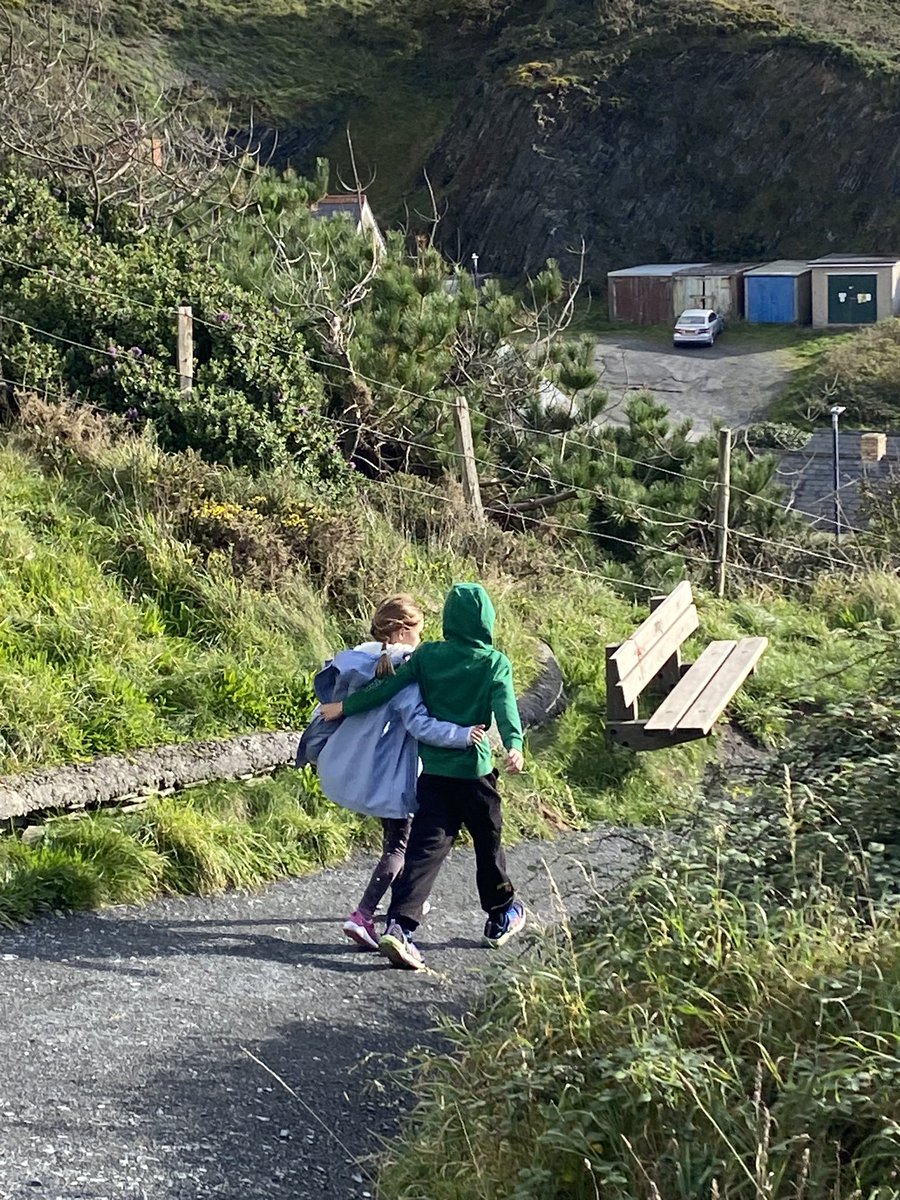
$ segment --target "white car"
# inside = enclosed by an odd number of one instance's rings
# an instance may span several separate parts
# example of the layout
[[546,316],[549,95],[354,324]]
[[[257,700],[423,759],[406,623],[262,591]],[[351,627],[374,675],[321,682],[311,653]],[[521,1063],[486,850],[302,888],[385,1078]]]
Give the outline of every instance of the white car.
[[701,345],[712,346],[717,336],[724,331],[724,319],[713,310],[688,309],[681,314],[676,322],[673,337],[673,345],[677,347],[683,345]]

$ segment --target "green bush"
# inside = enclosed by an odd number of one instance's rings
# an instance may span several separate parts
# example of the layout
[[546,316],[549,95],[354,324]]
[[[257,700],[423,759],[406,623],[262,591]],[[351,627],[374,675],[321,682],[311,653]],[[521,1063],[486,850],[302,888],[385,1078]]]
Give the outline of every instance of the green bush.
[[[15,175],[0,176],[0,284],[0,303],[5,316],[0,332],[5,374],[35,390],[56,396],[62,384],[73,396],[121,415],[138,428],[150,420],[162,446],[175,451],[193,447],[207,459],[259,468],[287,462],[316,485],[344,478],[345,465],[334,444],[333,428],[318,418],[324,403],[322,388],[306,359],[303,341],[289,319],[259,297],[236,286],[219,267],[205,259],[202,243],[157,232],[140,232],[121,220],[112,228],[95,229],[73,200],[70,204],[52,195],[45,184]],[[190,397],[181,393],[176,358],[176,306],[190,303],[195,317],[195,377]]]
[[755,448],[781,450],[800,450],[807,445],[812,435],[810,431],[802,429],[795,425],[785,422],[764,421],[749,425],[745,432],[747,443]]
[[900,320],[893,318],[814,346],[815,353],[800,390],[790,400],[800,413],[811,419],[824,418],[832,405],[842,405],[847,409],[843,420],[850,425],[883,428],[897,422],[900,410]]

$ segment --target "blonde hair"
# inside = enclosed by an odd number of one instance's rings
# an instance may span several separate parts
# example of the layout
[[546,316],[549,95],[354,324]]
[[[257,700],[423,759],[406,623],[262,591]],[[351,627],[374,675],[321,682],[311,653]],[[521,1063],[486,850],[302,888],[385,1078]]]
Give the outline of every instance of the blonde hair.
[[371,636],[382,645],[382,654],[377,664],[375,674],[377,678],[383,678],[394,674],[393,662],[387,650],[388,645],[393,644],[404,630],[416,625],[424,620],[424,613],[410,594],[398,594],[387,598],[380,603],[373,617],[371,625]]

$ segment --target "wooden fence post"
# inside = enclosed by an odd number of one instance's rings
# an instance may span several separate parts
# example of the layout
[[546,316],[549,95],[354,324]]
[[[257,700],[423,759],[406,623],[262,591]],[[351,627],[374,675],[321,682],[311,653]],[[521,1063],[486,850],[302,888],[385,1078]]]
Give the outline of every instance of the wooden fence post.
[[731,448],[732,440],[731,429],[719,429],[718,440],[718,477],[716,491],[716,536],[714,585],[717,596],[724,597],[729,526],[730,480]]
[[483,523],[485,519],[475,456],[469,407],[467,399],[463,393],[459,392],[453,408],[457,449],[459,453],[464,497],[470,512],[479,523]]
[[193,329],[192,310],[191,306],[179,306],[178,310],[177,331],[177,352],[181,394],[183,398],[189,399],[192,392],[193,374]]

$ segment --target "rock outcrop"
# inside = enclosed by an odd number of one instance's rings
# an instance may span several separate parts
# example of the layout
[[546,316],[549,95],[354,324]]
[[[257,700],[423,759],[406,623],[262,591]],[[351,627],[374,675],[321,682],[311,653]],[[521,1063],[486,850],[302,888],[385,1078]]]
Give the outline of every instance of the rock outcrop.
[[734,260],[816,256],[832,251],[900,253],[900,86],[891,74],[865,73],[854,61],[798,39],[717,39],[707,36],[673,44],[653,42],[631,52],[601,83],[585,88],[563,82],[504,82],[497,76],[473,84],[427,164],[431,179],[448,204],[439,233],[451,254],[478,252],[481,268],[514,277],[536,271],[552,255],[570,272],[584,238],[587,278],[600,281],[608,268],[641,261]]

